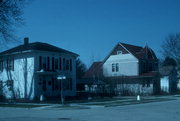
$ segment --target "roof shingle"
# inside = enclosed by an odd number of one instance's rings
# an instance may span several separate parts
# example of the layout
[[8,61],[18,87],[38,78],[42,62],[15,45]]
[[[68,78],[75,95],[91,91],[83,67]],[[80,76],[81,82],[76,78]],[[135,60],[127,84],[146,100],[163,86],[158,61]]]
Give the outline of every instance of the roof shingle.
[[74,53],[58,47],[45,43],[39,42],[33,42],[35,43],[30,43],[26,45],[22,44],[24,45],[20,45],[11,49],[9,49],[0,53],[0,55],[9,54],[17,52],[20,52],[30,50],[34,50],[45,51],[56,52],[65,53],[72,54],[78,56],[78,54]]

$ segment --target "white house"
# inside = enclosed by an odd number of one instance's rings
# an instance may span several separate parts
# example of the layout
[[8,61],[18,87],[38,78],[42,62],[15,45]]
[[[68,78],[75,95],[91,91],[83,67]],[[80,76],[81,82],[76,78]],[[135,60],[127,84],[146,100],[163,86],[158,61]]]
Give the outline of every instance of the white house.
[[159,70],[161,75],[160,84],[162,93],[163,92],[169,93],[173,93],[177,91],[178,83],[178,74],[176,68],[173,66],[163,66],[165,67],[161,67]]
[[[159,90],[160,81],[159,83],[158,62],[158,60],[155,54],[152,49],[147,46],[143,47],[122,43],[118,43],[107,56],[101,63],[100,61],[98,65],[99,66],[94,66],[98,64],[93,64],[89,69],[85,75],[86,80],[87,79],[100,80],[105,82],[109,84],[116,85],[112,88],[115,88],[116,92],[120,93],[124,93],[135,94],[139,93],[146,94],[150,94],[157,93]],[[98,67],[99,71],[93,71]]]
[[75,60],[78,55],[74,53],[57,47],[46,43],[36,42],[30,44],[28,38],[24,39],[24,44],[5,51],[0,53],[0,81],[1,93],[7,98],[18,98],[33,99],[38,98],[42,95],[49,97],[56,97],[60,96],[61,86],[60,80],[57,80],[57,76],[60,75],[66,76],[66,80],[63,80],[63,88],[65,96],[75,96],[76,92],[76,67]]

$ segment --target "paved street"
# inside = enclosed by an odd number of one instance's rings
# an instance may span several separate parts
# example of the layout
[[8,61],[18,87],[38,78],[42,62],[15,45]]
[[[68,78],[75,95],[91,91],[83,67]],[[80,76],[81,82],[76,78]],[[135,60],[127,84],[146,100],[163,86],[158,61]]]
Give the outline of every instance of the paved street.
[[166,101],[162,102],[157,102],[142,104],[113,107],[106,107],[94,106],[89,109],[59,109],[47,108],[43,109],[39,108],[32,109],[16,108],[0,108],[0,121],[180,121],[180,98],[177,97],[177,100]]

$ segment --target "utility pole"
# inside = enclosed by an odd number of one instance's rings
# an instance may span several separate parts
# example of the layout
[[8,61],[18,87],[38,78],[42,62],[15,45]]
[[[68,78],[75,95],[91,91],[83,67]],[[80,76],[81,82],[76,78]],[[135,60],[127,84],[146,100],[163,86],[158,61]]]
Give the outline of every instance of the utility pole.
[[67,79],[66,78],[66,77],[62,75],[58,75],[57,79],[61,81],[61,104],[64,105],[64,100],[63,87],[63,80]]

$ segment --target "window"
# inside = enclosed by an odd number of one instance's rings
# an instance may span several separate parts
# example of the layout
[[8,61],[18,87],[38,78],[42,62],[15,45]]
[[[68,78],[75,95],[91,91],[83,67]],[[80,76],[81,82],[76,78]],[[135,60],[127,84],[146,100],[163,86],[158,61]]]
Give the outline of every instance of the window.
[[115,64],[112,64],[112,72],[115,72]]
[[112,66],[112,72],[118,72],[119,70],[119,63],[113,63]]
[[72,59],[70,59],[70,71],[72,71]]
[[47,57],[47,69],[49,72],[50,68],[50,57]]
[[56,58],[55,61],[55,70],[58,70],[58,58]]
[[72,90],[72,78],[70,78],[69,82],[70,80],[69,87],[70,85],[70,90]]
[[70,65],[69,60],[66,60],[66,70],[68,71],[70,69]]
[[51,85],[51,81],[48,81],[48,85],[50,86]]
[[0,60],[0,71],[3,71],[3,60]]
[[52,57],[52,71],[54,71],[54,57]]
[[57,79],[53,79],[55,80],[55,90],[58,90],[59,86],[58,84],[58,80]]
[[52,78],[52,90],[53,92],[55,88],[54,87],[54,78]]
[[122,54],[122,51],[117,51],[117,55]]
[[43,80],[43,91],[46,91],[47,87],[46,89],[46,80]]
[[59,70],[63,70],[62,69],[61,57],[59,59]]
[[46,70],[46,65],[47,67],[46,62],[46,57],[43,57],[42,62],[43,69]]
[[42,56],[39,56],[39,70],[43,69],[42,68]]
[[6,62],[6,68],[7,70],[11,70],[14,71],[14,59],[7,59]]
[[120,71],[119,70],[119,63],[116,63],[116,72]]
[[66,69],[65,62],[65,58],[63,58],[63,71],[67,70]]

